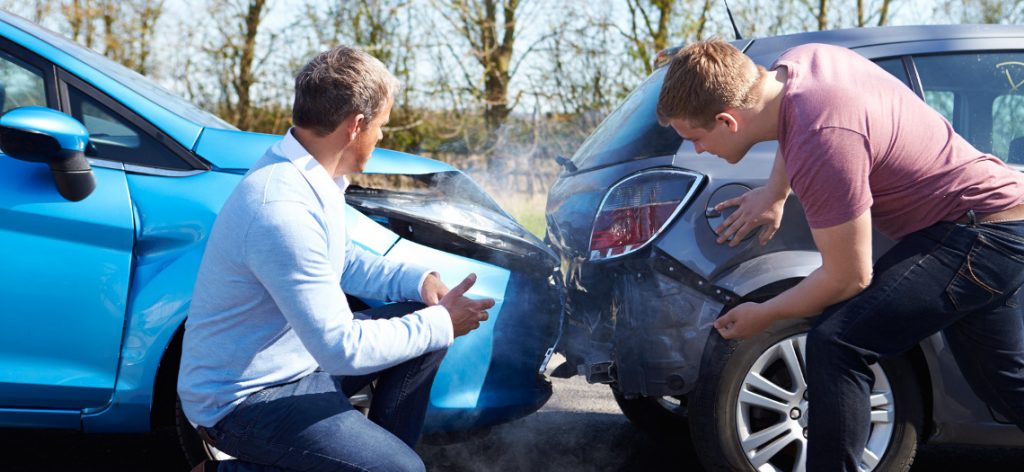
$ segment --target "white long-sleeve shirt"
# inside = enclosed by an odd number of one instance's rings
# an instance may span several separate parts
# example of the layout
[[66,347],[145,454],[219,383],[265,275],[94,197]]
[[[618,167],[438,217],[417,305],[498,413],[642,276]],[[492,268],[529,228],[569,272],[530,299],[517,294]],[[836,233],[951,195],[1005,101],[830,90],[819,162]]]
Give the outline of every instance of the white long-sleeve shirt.
[[343,292],[392,301],[420,299],[419,289],[428,271],[419,267],[387,260],[355,246],[347,238],[345,228],[344,178],[335,181],[289,132],[254,165],[225,203],[214,224],[200,268],[185,331],[178,390],[186,416],[196,425],[213,426],[249,395],[267,387],[297,380],[319,368],[336,375],[358,375],[378,371],[451,344],[454,335],[449,315],[443,306],[433,306],[401,317],[377,320],[355,319]]

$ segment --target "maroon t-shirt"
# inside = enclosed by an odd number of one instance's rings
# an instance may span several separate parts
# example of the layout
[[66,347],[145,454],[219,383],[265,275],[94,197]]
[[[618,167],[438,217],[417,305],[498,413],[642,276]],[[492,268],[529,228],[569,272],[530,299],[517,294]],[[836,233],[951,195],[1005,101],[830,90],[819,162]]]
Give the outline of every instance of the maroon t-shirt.
[[869,209],[874,227],[895,240],[941,221],[954,221],[971,209],[979,213],[991,213],[1010,208],[1024,200],[1024,176],[993,156],[982,153],[955,132],[949,123],[900,81],[865,58],[845,48],[810,43],[788,50],[771,67],[787,67],[788,75],[781,104],[778,141],[791,186],[804,208],[811,228],[825,228],[848,222]]

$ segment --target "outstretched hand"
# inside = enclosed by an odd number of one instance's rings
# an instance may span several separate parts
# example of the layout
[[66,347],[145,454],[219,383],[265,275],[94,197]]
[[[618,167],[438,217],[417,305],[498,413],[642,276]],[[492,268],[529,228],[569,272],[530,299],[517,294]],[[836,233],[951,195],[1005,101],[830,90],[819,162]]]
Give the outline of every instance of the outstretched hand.
[[439,304],[447,309],[451,318],[455,337],[462,336],[479,327],[481,322],[487,320],[489,316],[486,310],[494,306],[496,302],[492,299],[473,300],[463,295],[476,283],[476,274],[471,274],[450,290],[440,299]]
[[771,191],[766,187],[757,187],[737,197],[723,201],[715,206],[715,210],[720,211],[730,207],[739,207],[723,221],[715,230],[718,235],[717,243],[729,242],[730,247],[736,247],[751,231],[763,226],[758,239],[762,246],[768,243],[780,227],[786,197]]

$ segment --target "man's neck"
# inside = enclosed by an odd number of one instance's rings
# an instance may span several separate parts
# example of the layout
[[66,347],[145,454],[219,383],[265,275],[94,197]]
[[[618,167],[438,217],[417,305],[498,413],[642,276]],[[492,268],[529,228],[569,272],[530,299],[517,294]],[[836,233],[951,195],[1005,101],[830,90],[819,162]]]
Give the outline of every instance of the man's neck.
[[326,171],[333,177],[338,176],[337,172],[346,143],[342,143],[340,137],[336,135],[338,131],[325,136],[319,136],[310,129],[302,128],[296,126],[292,128],[292,133],[295,138]]
[[781,67],[774,70],[761,72],[766,75],[763,81],[763,85],[760,102],[760,110],[758,113],[759,123],[763,124],[763,136],[765,141],[778,139],[779,113],[787,79],[788,79],[787,68]]

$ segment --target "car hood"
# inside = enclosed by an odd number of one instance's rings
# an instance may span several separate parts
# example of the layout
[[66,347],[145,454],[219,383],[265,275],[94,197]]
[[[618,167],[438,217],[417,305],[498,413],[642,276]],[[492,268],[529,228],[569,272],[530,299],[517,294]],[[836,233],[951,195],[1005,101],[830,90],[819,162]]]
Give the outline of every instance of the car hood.
[[[281,139],[281,135],[275,135],[222,129],[206,128],[201,134],[194,149],[196,154],[220,170],[231,170],[243,172],[249,169],[270,147]],[[401,174],[412,175],[454,171],[455,169],[447,164],[423,157],[385,149],[376,149],[373,154],[364,172],[370,174]]]

